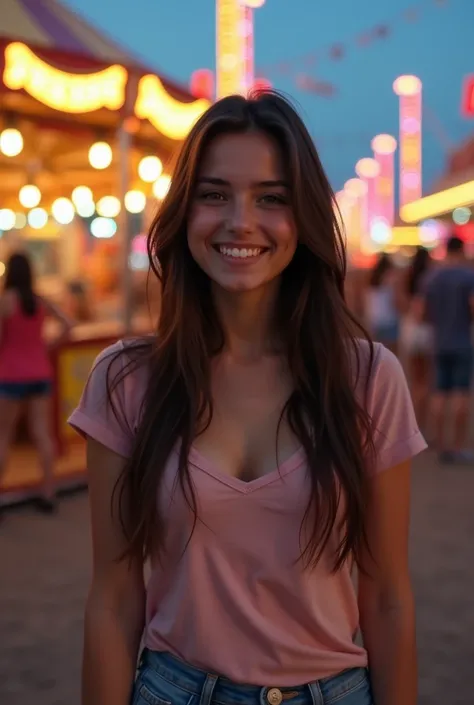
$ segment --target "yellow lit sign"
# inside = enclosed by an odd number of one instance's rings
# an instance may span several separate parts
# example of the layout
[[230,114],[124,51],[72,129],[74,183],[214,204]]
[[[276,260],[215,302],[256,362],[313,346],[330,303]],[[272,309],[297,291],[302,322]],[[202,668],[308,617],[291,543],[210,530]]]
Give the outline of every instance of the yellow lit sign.
[[115,65],[94,74],[73,74],[64,72],[51,66],[39,58],[23,43],[11,43],[5,50],[5,67],[3,77],[4,84],[11,90],[23,89],[37,100],[51,108],[68,113],[88,113],[103,108],[114,110],[121,109],[125,100],[125,92],[128,74],[124,67]]
[[135,113],[138,118],[149,120],[159,132],[174,140],[181,140],[185,138],[194,124],[210,105],[209,101],[201,99],[188,103],[183,103],[170,96],[157,76],[153,75],[147,75],[140,80],[135,108]]
[[401,208],[400,213],[402,220],[408,223],[415,223],[447,213],[459,207],[468,206],[474,204],[474,181],[470,181],[420,199],[407,204]]
[[242,37],[242,28],[245,23],[246,17],[245,6],[238,0],[217,0],[216,32],[217,45],[216,68],[216,93],[217,99],[230,95],[245,92],[245,81],[246,65],[244,53],[245,49],[245,43]]

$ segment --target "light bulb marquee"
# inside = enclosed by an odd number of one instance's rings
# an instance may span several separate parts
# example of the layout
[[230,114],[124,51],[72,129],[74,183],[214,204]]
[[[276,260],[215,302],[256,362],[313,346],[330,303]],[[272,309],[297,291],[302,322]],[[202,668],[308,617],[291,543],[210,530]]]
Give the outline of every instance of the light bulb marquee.
[[[38,101],[51,108],[65,113],[82,114],[89,113],[104,108],[114,111],[121,109],[125,103],[128,77],[127,69],[119,65],[113,65],[99,72],[89,74],[79,73],[68,73],[51,66],[39,57],[25,44],[15,42],[8,45],[5,50],[5,66],[3,74],[3,82],[9,90],[23,90]],[[170,139],[183,140],[198,118],[206,111],[210,104],[209,100],[201,99],[188,103],[179,102],[169,94],[158,77],[154,75],[145,75],[140,79],[135,107],[135,117],[149,120],[157,130]]]
[[5,49],[5,67],[3,77],[4,84],[11,90],[24,90],[35,99],[51,108],[68,113],[88,113],[104,108],[119,110],[125,102],[125,92],[128,75],[125,67],[114,65],[94,74],[71,74],[51,66],[34,54],[26,45],[19,43],[12,43]]
[[135,107],[135,113],[138,118],[147,119],[153,124],[156,129],[169,138],[176,140],[184,139],[194,124],[210,105],[209,100],[199,99],[189,103],[182,103],[173,98],[166,90],[158,77],[154,75],[147,75],[140,80],[137,99]]

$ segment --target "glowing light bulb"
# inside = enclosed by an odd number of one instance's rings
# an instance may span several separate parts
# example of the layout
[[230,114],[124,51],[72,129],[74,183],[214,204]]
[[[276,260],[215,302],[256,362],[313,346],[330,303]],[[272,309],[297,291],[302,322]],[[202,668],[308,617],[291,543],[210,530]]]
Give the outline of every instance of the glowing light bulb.
[[101,216],[105,218],[114,218],[118,216],[120,212],[121,208],[121,204],[119,199],[113,196],[105,196],[98,201],[97,206],[97,213]]
[[108,239],[112,237],[116,233],[117,229],[117,225],[113,219],[102,217],[96,217],[92,222],[90,227],[91,233],[95,238],[102,239]]
[[32,184],[29,184],[24,186],[20,189],[19,196],[20,203],[26,208],[34,208],[40,203],[42,194],[40,190],[37,186]]
[[158,157],[154,156],[147,156],[142,159],[139,164],[138,168],[138,172],[140,177],[144,182],[151,183],[157,180],[160,176],[162,172],[163,166],[161,161]]
[[162,175],[154,183],[152,188],[154,196],[159,200],[163,200],[167,194],[169,190],[171,183],[171,177],[167,175]]
[[75,210],[73,204],[69,199],[65,198],[58,198],[53,202],[51,210],[52,214],[55,219],[59,224],[66,225],[72,222],[74,218],[75,214]]
[[18,155],[22,152],[24,145],[23,136],[19,130],[12,128],[6,128],[0,135],[0,150],[6,157],[14,157]]
[[99,170],[103,170],[110,166],[113,156],[112,150],[109,144],[105,142],[97,142],[90,147],[89,154],[89,161],[92,167]]
[[0,209],[0,231],[6,231],[10,230],[15,227],[16,222],[16,218],[15,214],[12,210],[8,209]]
[[146,197],[144,193],[140,191],[136,190],[131,190],[126,194],[124,199],[125,207],[127,211],[133,214],[137,214],[143,212],[146,206]]
[[73,204],[77,207],[83,204],[93,202],[93,194],[90,188],[86,186],[77,186],[73,191],[71,196]]
[[28,223],[31,228],[36,229],[42,229],[47,223],[48,219],[48,215],[46,211],[42,208],[33,208],[28,214]]

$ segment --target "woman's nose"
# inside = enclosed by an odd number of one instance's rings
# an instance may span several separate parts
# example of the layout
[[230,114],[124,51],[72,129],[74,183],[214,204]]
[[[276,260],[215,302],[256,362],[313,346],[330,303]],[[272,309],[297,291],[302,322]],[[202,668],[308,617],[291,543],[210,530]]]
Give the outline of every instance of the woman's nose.
[[229,215],[228,226],[229,232],[237,235],[241,234],[245,234],[252,231],[253,225],[253,218],[251,204],[242,200],[241,201],[235,202],[231,205],[231,211]]

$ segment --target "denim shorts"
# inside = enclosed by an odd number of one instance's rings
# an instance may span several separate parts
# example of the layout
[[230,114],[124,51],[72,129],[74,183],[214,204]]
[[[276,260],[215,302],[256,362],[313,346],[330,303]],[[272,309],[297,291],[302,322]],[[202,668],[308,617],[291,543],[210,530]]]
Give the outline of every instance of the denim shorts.
[[34,380],[36,381],[24,382],[0,382],[0,397],[7,399],[18,401],[23,401],[31,397],[44,396],[51,394],[51,382],[47,380]]
[[166,653],[145,650],[143,653],[130,705],[335,705],[373,705],[368,670],[364,668],[353,668],[330,677],[301,686],[290,688],[282,688],[274,687],[270,684],[262,687],[251,685],[237,684],[216,675],[210,674],[187,664]]
[[473,355],[471,350],[461,350],[450,352],[438,352],[435,356],[435,378],[436,390],[443,393],[456,392],[468,392],[471,385],[473,366]]

